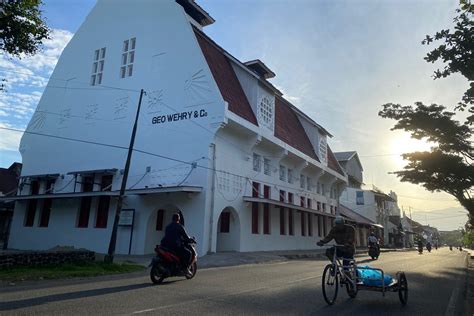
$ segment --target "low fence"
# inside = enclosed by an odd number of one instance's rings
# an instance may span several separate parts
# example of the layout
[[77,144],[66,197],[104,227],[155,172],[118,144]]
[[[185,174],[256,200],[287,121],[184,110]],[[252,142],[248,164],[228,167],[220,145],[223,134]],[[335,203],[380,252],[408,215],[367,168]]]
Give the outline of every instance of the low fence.
[[95,258],[95,252],[84,250],[79,250],[75,251],[67,251],[45,252],[29,252],[7,253],[0,254],[0,268],[27,266],[39,266],[54,265],[68,263],[79,263],[94,262]]

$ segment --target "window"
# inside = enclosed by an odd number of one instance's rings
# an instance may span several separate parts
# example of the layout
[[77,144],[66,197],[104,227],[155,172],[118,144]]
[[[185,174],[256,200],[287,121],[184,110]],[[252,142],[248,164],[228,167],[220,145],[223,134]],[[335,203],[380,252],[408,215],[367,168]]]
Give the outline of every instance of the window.
[[356,205],[364,205],[364,192],[362,191],[356,191]]
[[[28,203],[27,210],[26,210],[24,222],[24,226],[29,227],[33,227],[36,211],[38,199],[32,199],[28,201]],[[39,192],[39,181],[35,180],[30,182],[30,194],[33,195],[37,195]]]
[[305,197],[301,196],[300,199],[300,205],[301,207],[305,207]]
[[259,172],[261,171],[261,156],[257,154],[254,153],[253,156],[253,170]]
[[327,162],[327,147],[326,140],[325,138],[321,138],[320,141],[319,148],[321,161],[323,162]]
[[288,183],[290,183],[290,184],[294,182],[293,179],[293,170],[288,168]]
[[[109,209],[111,197],[109,196],[100,196],[97,209],[96,219],[96,223],[95,228],[106,228],[107,226]],[[101,182],[101,191],[111,191],[113,176],[111,175],[103,175]]]
[[259,232],[259,204],[255,202],[252,202],[252,234],[258,234]]
[[333,214],[333,207],[331,204],[330,209],[330,213]]
[[252,197],[259,197],[259,195],[260,183],[256,182],[252,182]]
[[337,214],[337,207],[335,205],[334,210],[334,214]]
[[305,176],[301,174],[300,177],[300,188],[304,189],[305,187]]
[[323,183],[321,183],[321,194],[325,196],[326,195],[325,188],[325,184]]
[[264,158],[264,173],[265,175],[269,175],[270,177],[271,173],[270,159]]
[[[270,207],[268,203],[264,203],[263,206],[263,233],[266,234],[270,234],[270,212],[269,207]],[[270,199],[270,193],[271,187],[267,185],[264,185],[264,198],[266,199]]]
[[317,202],[317,210],[320,211],[321,211],[321,202]]
[[220,216],[220,233],[229,233],[230,229],[230,212],[224,211],[226,212],[222,212]]
[[317,193],[320,194],[321,192],[321,185],[319,181],[317,183]]
[[289,191],[288,196],[288,203],[293,204],[294,201],[293,196],[294,196],[292,192],[291,194]]
[[285,167],[281,165],[280,166],[280,177],[279,177],[281,181],[286,181],[286,167]]
[[285,200],[286,192],[284,190],[280,190],[279,192],[280,202],[285,202]]
[[[90,212],[92,201],[92,196],[86,196],[81,198],[81,201],[80,205],[78,218],[77,225],[78,228],[84,228],[88,227]],[[93,176],[82,176],[82,192],[92,192],[93,190],[94,180]]]
[[310,177],[306,177],[306,182],[307,190],[310,191],[311,189],[312,182]]
[[105,60],[106,49],[105,47],[100,49],[95,50],[94,55],[92,69],[91,79],[90,83],[92,86],[99,85],[102,83],[103,75]]
[[285,235],[285,208],[281,207],[280,208],[280,235]]
[[164,211],[163,209],[159,209],[157,212],[156,229],[156,231],[161,231],[163,230],[164,216]]
[[309,198],[307,198],[307,208],[311,209],[312,207],[312,200]]
[[136,42],[136,38],[132,38],[129,40],[125,40],[123,43],[123,48],[121,60],[120,77],[123,78],[132,76],[133,72],[133,68],[135,52]]
[[261,122],[268,127],[272,128],[273,122],[273,104],[271,100],[267,97],[262,97],[260,100],[258,111],[259,111],[259,117]]
[[43,201],[43,205],[40,218],[39,227],[48,227],[49,223],[50,215],[52,204],[52,199],[46,199]]
[[54,191],[55,179],[49,179],[48,181],[47,179],[46,185],[45,192],[43,193],[48,194],[54,193]]
[[325,212],[326,212],[326,203],[322,203],[322,211]]

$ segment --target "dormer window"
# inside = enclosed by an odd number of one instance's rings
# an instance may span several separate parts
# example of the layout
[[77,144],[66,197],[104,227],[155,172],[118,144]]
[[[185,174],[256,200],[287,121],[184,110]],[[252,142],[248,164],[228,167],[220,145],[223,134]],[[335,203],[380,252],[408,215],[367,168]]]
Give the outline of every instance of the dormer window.
[[264,96],[260,100],[258,107],[258,111],[259,121],[264,125],[273,130],[274,110],[274,105],[272,101],[268,97]]
[[325,137],[320,139],[319,148],[320,158],[322,162],[326,163],[327,161],[327,145]]

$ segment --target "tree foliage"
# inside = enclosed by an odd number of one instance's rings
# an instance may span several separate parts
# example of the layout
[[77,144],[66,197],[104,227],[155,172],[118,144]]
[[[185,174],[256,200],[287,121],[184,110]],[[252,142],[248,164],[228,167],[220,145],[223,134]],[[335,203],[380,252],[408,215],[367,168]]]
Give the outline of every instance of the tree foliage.
[[22,54],[29,55],[33,55],[38,51],[43,40],[47,39],[49,35],[49,30],[42,17],[39,7],[43,2],[40,0],[7,1],[0,3],[0,50],[16,57],[21,57]]
[[442,61],[445,65],[442,70],[438,69],[434,71],[434,78],[437,79],[447,77],[455,73],[459,73],[469,81],[470,87],[464,94],[456,109],[461,110],[469,109],[469,114],[467,121],[471,126],[474,122],[474,18],[474,9],[469,0],[461,0],[461,7],[455,11],[458,15],[454,18],[454,30],[445,29],[438,32],[434,36],[427,35],[421,44],[428,45],[441,40],[442,44],[427,54],[424,59],[428,62]]
[[402,157],[408,162],[403,170],[394,172],[402,182],[408,182],[420,185],[432,192],[437,191],[443,191],[455,197],[463,207],[469,211],[469,221],[467,227],[474,228],[474,202],[473,198],[474,176],[472,136],[472,131],[471,127],[474,121],[474,32],[473,9],[467,1],[461,0],[461,8],[456,11],[458,15],[454,19],[454,31],[441,30],[432,37],[428,35],[422,43],[428,45],[436,41],[444,41],[444,43],[427,54],[425,61],[433,63],[439,60],[445,63],[444,69],[439,69],[434,72],[435,79],[447,77],[455,73],[461,74],[470,81],[470,86],[454,110],[468,110],[471,114],[463,124],[455,119],[455,112],[448,111],[444,106],[435,104],[427,105],[417,101],[413,106],[403,106],[399,104],[390,103],[384,104],[379,116],[392,119],[398,121],[391,130],[403,130],[410,133],[413,138],[426,140],[433,144],[431,151],[406,153]]
[[472,132],[468,126],[453,119],[454,113],[445,110],[444,106],[434,104],[427,106],[417,101],[414,106],[403,106],[391,103],[385,104],[379,113],[380,117],[393,119],[397,121],[392,130],[403,130],[410,133],[413,138],[427,140],[434,145],[429,152],[404,153],[403,158],[409,162],[403,170],[394,172],[402,182],[408,182],[421,185],[430,191],[443,191],[452,195],[470,212],[471,217],[474,213],[474,202],[471,189],[474,185],[473,147],[471,142]]

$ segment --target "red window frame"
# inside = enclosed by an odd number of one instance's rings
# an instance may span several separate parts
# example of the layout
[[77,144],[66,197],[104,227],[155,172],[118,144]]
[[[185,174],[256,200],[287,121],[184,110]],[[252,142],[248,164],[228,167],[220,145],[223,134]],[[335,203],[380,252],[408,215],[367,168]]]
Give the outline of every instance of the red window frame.
[[[81,197],[81,201],[79,210],[79,214],[77,222],[77,228],[87,228],[89,223],[90,211],[92,203],[92,196]],[[92,192],[94,183],[94,176],[86,176],[82,178],[82,192]]]
[[252,234],[258,234],[259,232],[259,204],[255,202],[253,202],[252,205]]
[[280,190],[279,193],[280,202],[285,202],[286,192],[284,190]]
[[293,222],[293,211],[294,210],[290,209],[288,211],[288,234],[292,236],[294,235]]
[[306,213],[302,211],[300,212],[301,222],[301,234],[302,236],[306,236],[306,228],[305,221]]
[[258,199],[259,195],[260,187],[260,183],[256,182],[252,182],[252,197],[257,197]]
[[280,208],[280,235],[286,235],[285,230],[285,208],[281,207]]
[[[107,226],[111,197],[109,196],[100,196],[99,198],[97,210],[95,228],[106,228]],[[103,175],[101,179],[101,191],[111,191],[111,186],[113,179],[113,175]]]

